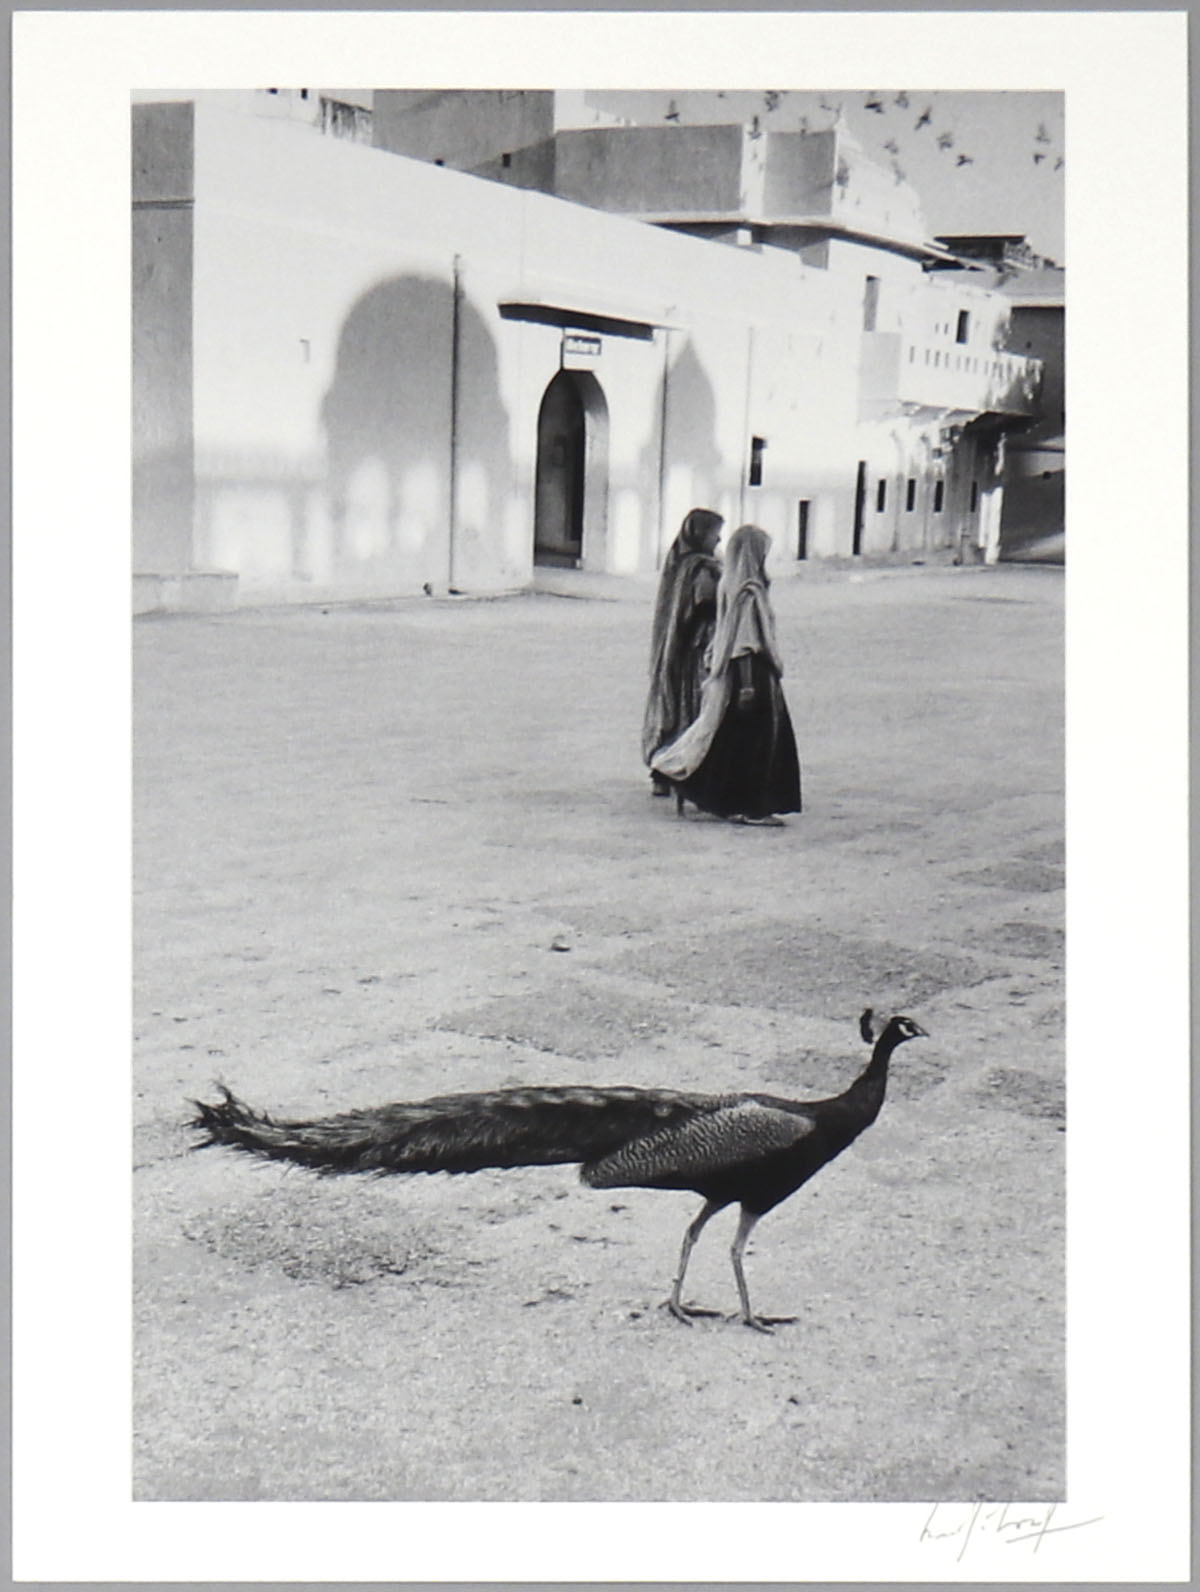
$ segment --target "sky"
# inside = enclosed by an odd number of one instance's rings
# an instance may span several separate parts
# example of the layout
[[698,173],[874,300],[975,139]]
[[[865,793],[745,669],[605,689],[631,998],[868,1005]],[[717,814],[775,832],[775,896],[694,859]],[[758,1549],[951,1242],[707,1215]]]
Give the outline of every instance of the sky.
[[693,123],[758,118],[764,129],[817,131],[831,126],[839,108],[850,133],[881,166],[895,165],[920,196],[929,236],[976,233],[1024,234],[1035,250],[1065,265],[1065,199],[1064,96],[1055,92],[959,92],[867,88],[827,90],[617,91],[587,94],[587,102],[639,122],[666,120]]

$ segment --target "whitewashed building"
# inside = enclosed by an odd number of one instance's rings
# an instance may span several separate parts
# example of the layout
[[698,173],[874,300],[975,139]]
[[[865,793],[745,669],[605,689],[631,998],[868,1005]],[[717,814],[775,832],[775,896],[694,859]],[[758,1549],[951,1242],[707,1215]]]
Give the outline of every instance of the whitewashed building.
[[262,91],[177,97],[133,106],[133,555],[136,610],[522,587],[541,561],[619,574],[654,571],[688,508],[702,504],[770,531],[775,561],[952,547],[970,558],[996,554],[1003,436],[1036,415],[1040,364],[1005,347],[1012,302],[1001,293],[925,269],[955,262],[925,235],[915,194],[866,160],[844,131],[764,134],[752,127],[565,127],[554,95],[417,96]]

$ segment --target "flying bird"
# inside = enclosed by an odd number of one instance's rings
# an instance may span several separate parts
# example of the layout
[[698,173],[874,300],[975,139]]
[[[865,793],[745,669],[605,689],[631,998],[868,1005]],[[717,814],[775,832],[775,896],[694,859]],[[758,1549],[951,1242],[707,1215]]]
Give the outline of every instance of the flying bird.
[[804,1102],[758,1093],[705,1094],[632,1087],[530,1087],[436,1097],[305,1121],[278,1121],[243,1104],[224,1086],[219,1104],[193,1103],[198,1113],[190,1125],[205,1136],[195,1148],[223,1144],[262,1158],[296,1163],[320,1174],[468,1173],[488,1168],[580,1163],[583,1182],[594,1189],[640,1188],[695,1191],[705,1203],[686,1231],[667,1308],[679,1321],[716,1313],[683,1303],[682,1288],[691,1252],[707,1221],[731,1203],[741,1205],[731,1256],[743,1324],[762,1332],[790,1318],[762,1318],[752,1311],[742,1257],[754,1225],[849,1146],[877,1118],[884,1101],[890,1057],[900,1044],[927,1033],[911,1016],[894,1015],[880,1028],[870,1007],[860,1017],[860,1034],[873,1048],[869,1065],[840,1096]]
[[905,91],[901,91],[894,97],[893,104],[900,108],[908,108],[909,104],[909,100]]
[[966,154],[960,153],[957,157],[956,162],[956,166],[961,167],[974,162],[974,158]]
[[1039,123],[1035,137],[1035,141],[1040,144],[1048,144],[1051,140],[1048,132],[1044,123]]
[[922,127],[930,124],[932,120],[932,110],[931,106],[927,106],[922,112],[914,125],[914,130],[920,130]]
[[1062,169],[1065,163],[1064,157],[1060,155],[1056,160],[1053,169],[1056,171]]
[[664,119],[668,121],[676,122],[680,119],[680,114],[676,102],[672,99],[669,103],[668,108],[664,115]]
[[939,150],[945,151],[951,148],[954,142],[953,135],[947,132],[944,132],[937,135],[937,146]]
[[1043,152],[1035,152],[1032,157],[1033,163],[1037,164],[1041,162],[1046,158]]
[[864,102],[864,109],[881,115],[885,113],[885,108],[882,101],[878,98],[871,98]]
[[764,91],[763,97],[764,107],[767,112],[773,112],[777,107],[781,99],[781,95],[780,91]]
[[893,139],[889,139],[884,143],[883,148],[892,155],[898,155],[900,151],[899,144]]

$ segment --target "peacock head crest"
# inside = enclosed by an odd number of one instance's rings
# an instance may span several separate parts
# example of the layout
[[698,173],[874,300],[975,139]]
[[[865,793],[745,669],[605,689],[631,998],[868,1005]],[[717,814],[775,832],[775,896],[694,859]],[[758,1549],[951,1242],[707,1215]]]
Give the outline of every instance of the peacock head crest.
[[898,1014],[881,1021],[870,1006],[862,1013],[859,1023],[861,1037],[868,1043],[875,1043],[887,1034],[895,1045],[917,1037],[929,1037],[927,1031],[910,1016]]

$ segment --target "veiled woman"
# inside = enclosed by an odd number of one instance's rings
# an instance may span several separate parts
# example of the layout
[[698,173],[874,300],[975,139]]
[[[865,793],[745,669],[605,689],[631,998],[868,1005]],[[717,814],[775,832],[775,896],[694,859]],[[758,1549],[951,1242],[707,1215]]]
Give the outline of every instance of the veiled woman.
[[757,526],[743,525],[729,538],[717,598],[717,619],[699,712],[693,723],[652,759],[652,771],[672,782],[682,811],[684,797],[708,813],[740,822],[779,824],[778,814],[801,811],[800,771],[794,736],[781,683],[783,666],[778,647],[765,563],[771,543],[768,535]]
[[[663,562],[652,628],[649,692],[644,713],[642,744],[644,761],[649,765],[656,752],[680,733],[698,714],[707,650],[715,627],[717,587],[722,567],[715,553],[724,519],[712,510],[697,507],[688,513]],[[652,774],[655,795],[668,795],[671,787],[662,777]]]

